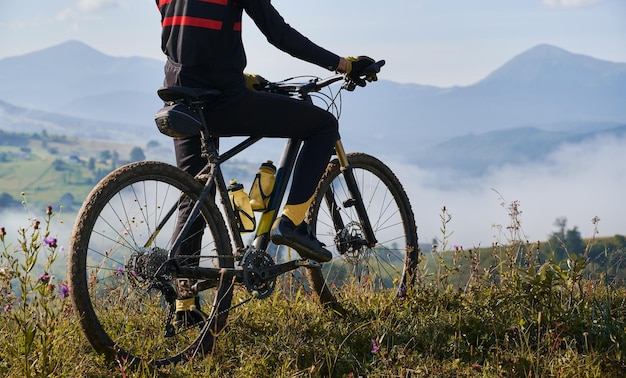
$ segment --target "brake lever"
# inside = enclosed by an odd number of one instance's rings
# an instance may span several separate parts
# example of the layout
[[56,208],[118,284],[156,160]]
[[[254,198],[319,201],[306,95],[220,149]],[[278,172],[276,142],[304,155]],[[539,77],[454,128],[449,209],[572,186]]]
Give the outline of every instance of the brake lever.
[[355,90],[357,85],[354,81],[347,79],[347,81],[346,79],[342,85],[342,88],[350,92]]

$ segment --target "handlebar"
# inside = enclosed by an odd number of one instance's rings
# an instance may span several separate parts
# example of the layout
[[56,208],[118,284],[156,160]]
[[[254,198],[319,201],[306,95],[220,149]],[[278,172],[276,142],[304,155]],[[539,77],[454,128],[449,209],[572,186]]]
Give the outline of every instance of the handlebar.
[[[317,92],[326,87],[338,81],[345,80],[344,84],[342,88],[352,91],[356,88],[356,84],[344,74],[338,74],[322,79],[316,78],[312,79],[305,83],[294,83],[289,81],[296,79],[295,78],[287,79],[281,82],[268,83],[264,89],[268,92],[287,94],[296,94],[304,96],[311,92]],[[370,75],[378,73],[385,64],[385,60],[381,60],[376,62],[364,69],[360,76],[364,78]]]

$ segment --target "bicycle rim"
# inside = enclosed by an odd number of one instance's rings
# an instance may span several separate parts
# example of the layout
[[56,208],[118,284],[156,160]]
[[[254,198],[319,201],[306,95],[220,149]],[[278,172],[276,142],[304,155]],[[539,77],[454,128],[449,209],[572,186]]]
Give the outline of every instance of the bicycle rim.
[[[167,257],[167,251],[171,248],[180,200],[186,197],[195,203],[202,186],[189,175],[168,164],[154,162],[140,162],[119,168],[100,182],[90,194],[79,213],[71,237],[69,264],[69,275],[71,295],[79,315],[82,329],[96,351],[125,362],[148,361],[156,366],[202,356],[212,348],[214,336],[224,325],[232,296],[232,289],[227,282],[219,288],[203,291],[200,296],[200,308],[207,318],[203,324],[190,327],[175,327],[173,335],[165,336],[165,326],[171,313],[163,288],[158,286],[152,276]],[[203,229],[200,266],[232,266],[232,251],[226,229],[218,210],[211,201],[206,201],[199,215],[206,225]],[[217,253],[226,258],[216,259]],[[177,287],[173,279],[170,287]]]
[[[343,311],[342,304],[348,288],[360,291],[377,291],[387,289],[393,289],[402,294],[412,279],[417,265],[418,251],[417,231],[413,212],[407,196],[402,186],[390,169],[379,160],[366,154],[354,153],[347,156],[362,197],[365,208],[377,240],[375,246],[371,247],[364,245],[363,228],[357,215],[355,206],[350,205],[348,189],[337,159],[330,163],[319,185],[316,196],[310,208],[310,221],[318,238],[333,254],[333,259],[320,269],[309,269],[307,273],[311,285],[318,294],[322,303],[334,305],[337,310]],[[341,221],[333,221],[332,210],[335,209],[335,219],[339,216]]]

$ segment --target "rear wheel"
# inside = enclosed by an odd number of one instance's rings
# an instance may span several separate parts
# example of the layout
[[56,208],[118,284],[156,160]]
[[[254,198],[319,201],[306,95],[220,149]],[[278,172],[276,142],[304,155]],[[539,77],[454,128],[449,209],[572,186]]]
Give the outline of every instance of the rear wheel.
[[[176,277],[155,278],[155,274],[166,260],[173,241],[179,212],[184,208],[181,203],[196,203],[203,186],[186,173],[170,165],[157,162],[139,162],[122,167],[105,177],[90,193],[79,213],[71,237],[68,272],[72,299],[80,317],[81,328],[96,351],[117,359],[133,361],[139,359],[162,365],[201,356],[211,351],[215,335],[225,324],[232,297],[232,287],[229,281],[201,293],[199,305],[205,321],[193,326],[172,326],[173,304],[179,287]],[[200,210],[200,227],[194,227],[195,242],[182,245],[187,248],[190,244],[200,249],[200,258],[193,263],[208,267],[233,267],[232,249],[224,221],[212,199],[207,199]],[[183,253],[190,254],[197,252],[190,250]]]
[[411,282],[417,266],[418,256],[418,246],[417,229],[409,200],[401,184],[391,170],[377,158],[361,153],[347,154],[349,163],[377,241],[372,247],[365,241],[363,227],[346,184],[346,180],[337,159],[330,163],[322,179],[310,208],[310,222],[318,238],[333,254],[333,259],[320,269],[308,269],[307,274],[311,285],[318,294],[322,303],[334,305],[339,311],[343,309],[341,291],[337,289],[351,284],[359,290],[378,290],[392,288],[402,293]]

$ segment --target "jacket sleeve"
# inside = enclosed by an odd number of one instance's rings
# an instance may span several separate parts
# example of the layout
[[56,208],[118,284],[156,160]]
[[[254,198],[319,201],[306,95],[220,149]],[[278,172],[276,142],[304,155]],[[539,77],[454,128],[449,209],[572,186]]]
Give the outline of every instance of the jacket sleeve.
[[340,60],[339,56],[317,45],[311,41],[289,25],[271,4],[269,0],[239,0],[243,5],[246,12],[265,36],[270,43],[279,49],[297,58],[330,70],[335,70]]

